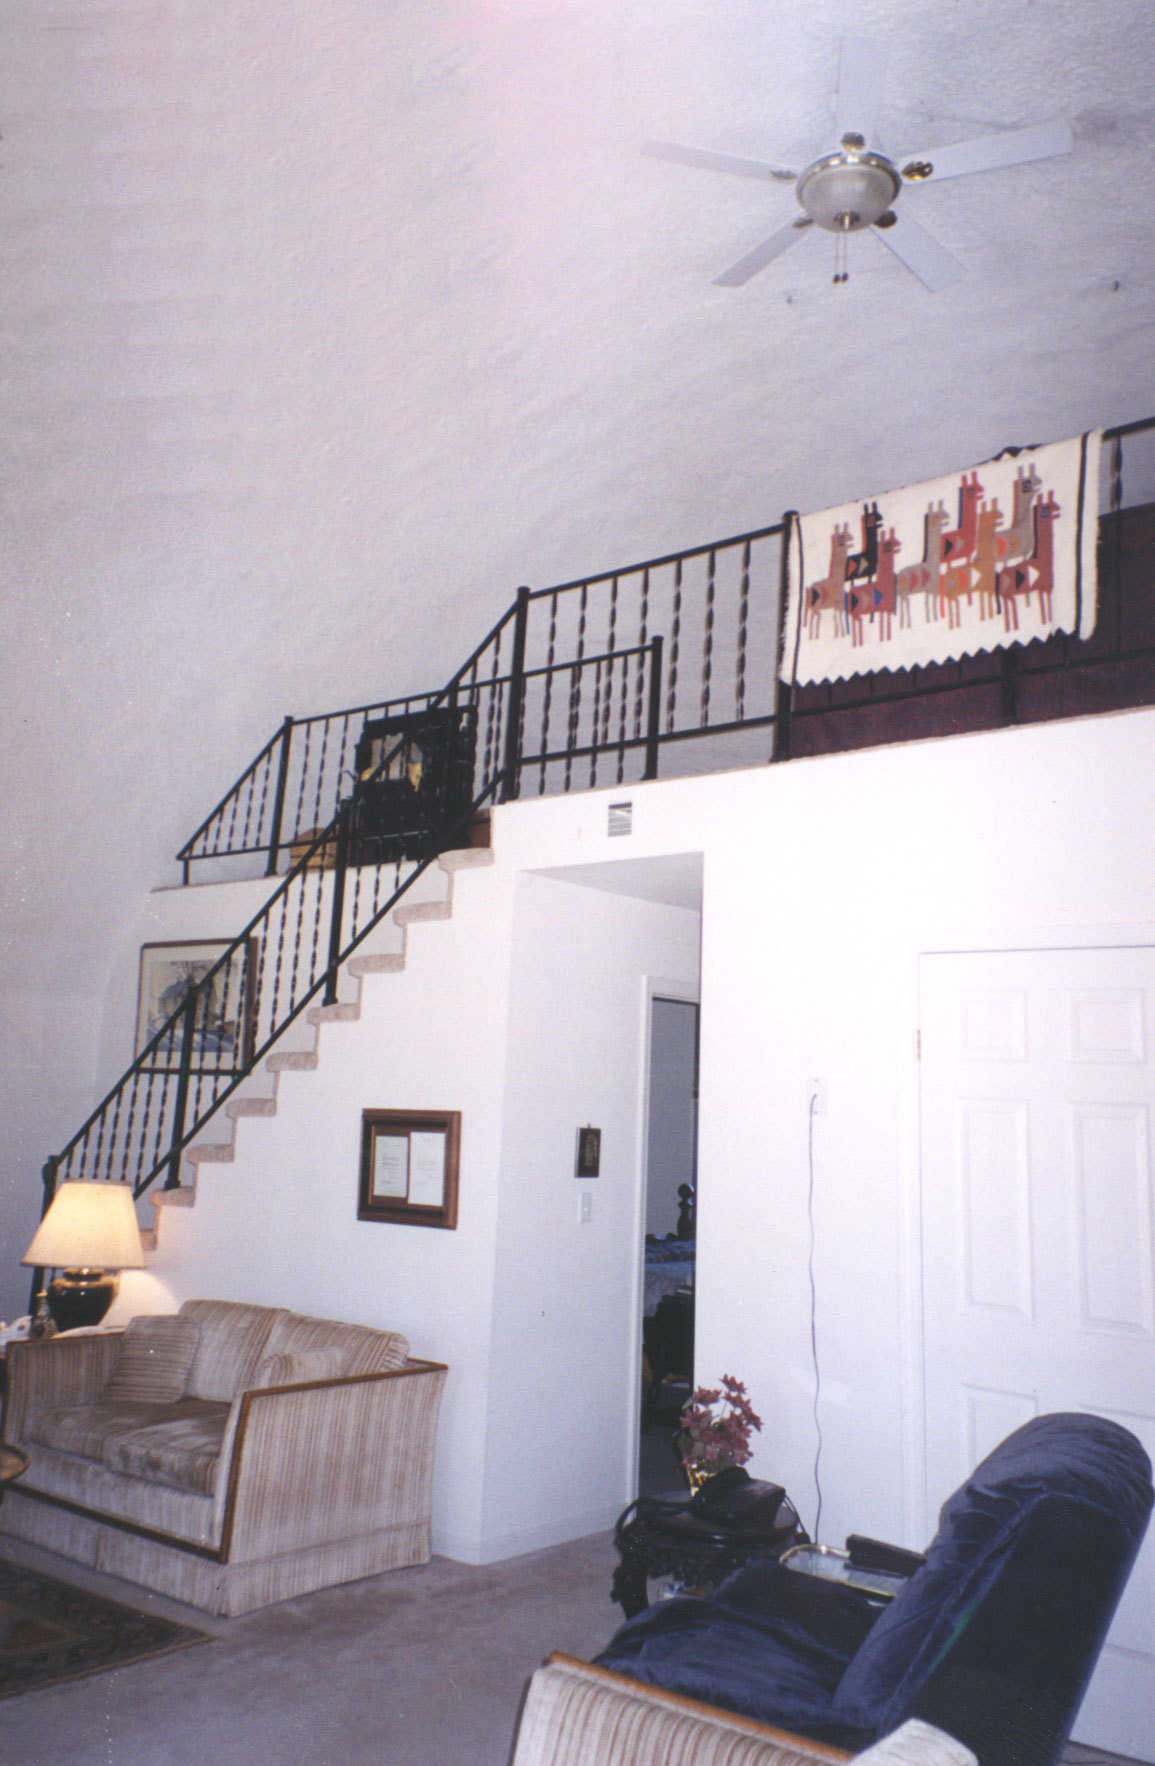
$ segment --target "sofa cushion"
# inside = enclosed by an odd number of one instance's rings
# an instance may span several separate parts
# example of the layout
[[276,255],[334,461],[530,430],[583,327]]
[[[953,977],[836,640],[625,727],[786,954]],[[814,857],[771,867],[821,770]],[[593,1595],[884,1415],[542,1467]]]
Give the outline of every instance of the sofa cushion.
[[283,1311],[277,1318],[270,1332],[267,1345],[267,1354],[290,1353],[335,1348],[342,1352],[343,1364],[338,1371],[344,1377],[395,1370],[402,1366],[408,1355],[408,1341],[401,1333],[306,1316]]
[[213,1493],[217,1466],[230,1409],[229,1405],[196,1399],[163,1404],[102,1399],[91,1404],[51,1406],[33,1414],[27,1438],[38,1445],[100,1463],[112,1471],[181,1490],[207,1495]]
[[199,1328],[194,1320],[177,1314],[134,1317],[126,1326],[115,1365],[102,1395],[106,1398],[158,1403],[174,1402],[182,1397],[199,1343]]
[[280,1310],[241,1303],[210,1300],[189,1300],[181,1308],[179,1316],[192,1319],[199,1327],[200,1341],[186,1387],[188,1397],[227,1403],[250,1385],[257,1366],[266,1352],[266,1344],[273,1325],[283,1314]]
[[260,1388],[337,1379],[344,1375],[348,1358],[345,1352],[337,1346],[293,1353],[283,1352],[268,1356],[259,1364],[251,1385]]

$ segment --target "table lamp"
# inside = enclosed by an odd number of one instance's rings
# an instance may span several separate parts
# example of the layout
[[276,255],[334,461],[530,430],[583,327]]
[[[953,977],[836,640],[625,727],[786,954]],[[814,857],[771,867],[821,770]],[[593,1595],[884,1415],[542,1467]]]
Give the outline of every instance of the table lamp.
[[[131,1188],[123,1183],[68,1181],[61,1184],[21,1262],[26,1266],[59,1271],[47,1291],[47,1308],[60,1331],[98,1323],[107,1312],[118,1289],[120,1269],[144,1267],[144,1256]],[[38,1312],[43,1311],[43,1288],[39,1297]]]

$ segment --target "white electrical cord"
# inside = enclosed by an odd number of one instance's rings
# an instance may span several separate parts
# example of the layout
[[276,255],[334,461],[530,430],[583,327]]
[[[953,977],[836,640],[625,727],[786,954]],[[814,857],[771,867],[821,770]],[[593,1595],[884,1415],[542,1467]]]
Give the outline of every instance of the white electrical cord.
[[815,1275],[815,1216],[814,1211],[815,1189],[814,1126],[818,1103],[817,1092],[812,1089],[809,1106],[808,1139],[808,1209],[809,1243],[808,1268],[810,1292],[810,1329],[812,1362],[814,1374],[814,1391],[812,1411],[816,1436],[816,1443],[813,1472],[816,1495],[816,1508],[813,1537],[815,1542],[819,1542],[823,1501],[820,1471],[823,1442],[820,1413],[821,1377],[817,1343],[817,1295]]

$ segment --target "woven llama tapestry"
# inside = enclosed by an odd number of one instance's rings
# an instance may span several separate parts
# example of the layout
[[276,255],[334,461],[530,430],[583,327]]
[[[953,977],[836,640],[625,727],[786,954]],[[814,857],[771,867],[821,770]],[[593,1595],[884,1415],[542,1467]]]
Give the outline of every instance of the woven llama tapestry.
[[793,520],[787,535],[787,609],[781,679],[802,684],[950,660],[1065,632],[1087,637],[1095,621],[1100,431],[1069,441],[1011,452],[973,470]]

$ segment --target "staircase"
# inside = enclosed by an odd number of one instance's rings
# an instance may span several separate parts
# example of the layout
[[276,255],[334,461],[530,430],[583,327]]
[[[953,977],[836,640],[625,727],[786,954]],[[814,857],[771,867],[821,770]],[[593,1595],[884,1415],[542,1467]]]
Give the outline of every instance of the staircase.
[[444,881],[443,893],[399,904],[388,917],[401,934],[395,948],[362,951],[348,959],[343,968],[345,998],[305,1010],[296,1036],[291,1033],[281,1040],[294,1042],[292,1047],[275,1047],[247,1076],[243,1086],[226,1102],[203,1133],[187,1145],[182,1163],[184,1179],[178,1186],[155,1189],[150,1198],[156,1211],[156,1225],[141,1230],[146,1249],[156,1250],[165,1208],[190,1207],[195,1203],[197,1174],[202,1166],[234,1163],[239,1122],[250,1119],[270,1119],[277,1115],[280,1074],[314,1072],[321,1066],[325,1027],[355,1023],[360,1020],[365,977],[401,973],[406,967],[410,927],[446,922],[453,917],[456,878],[461,874],[494,865],[492,849],[476,847],[451,850],[440,855],[429,875],[435,871]]

